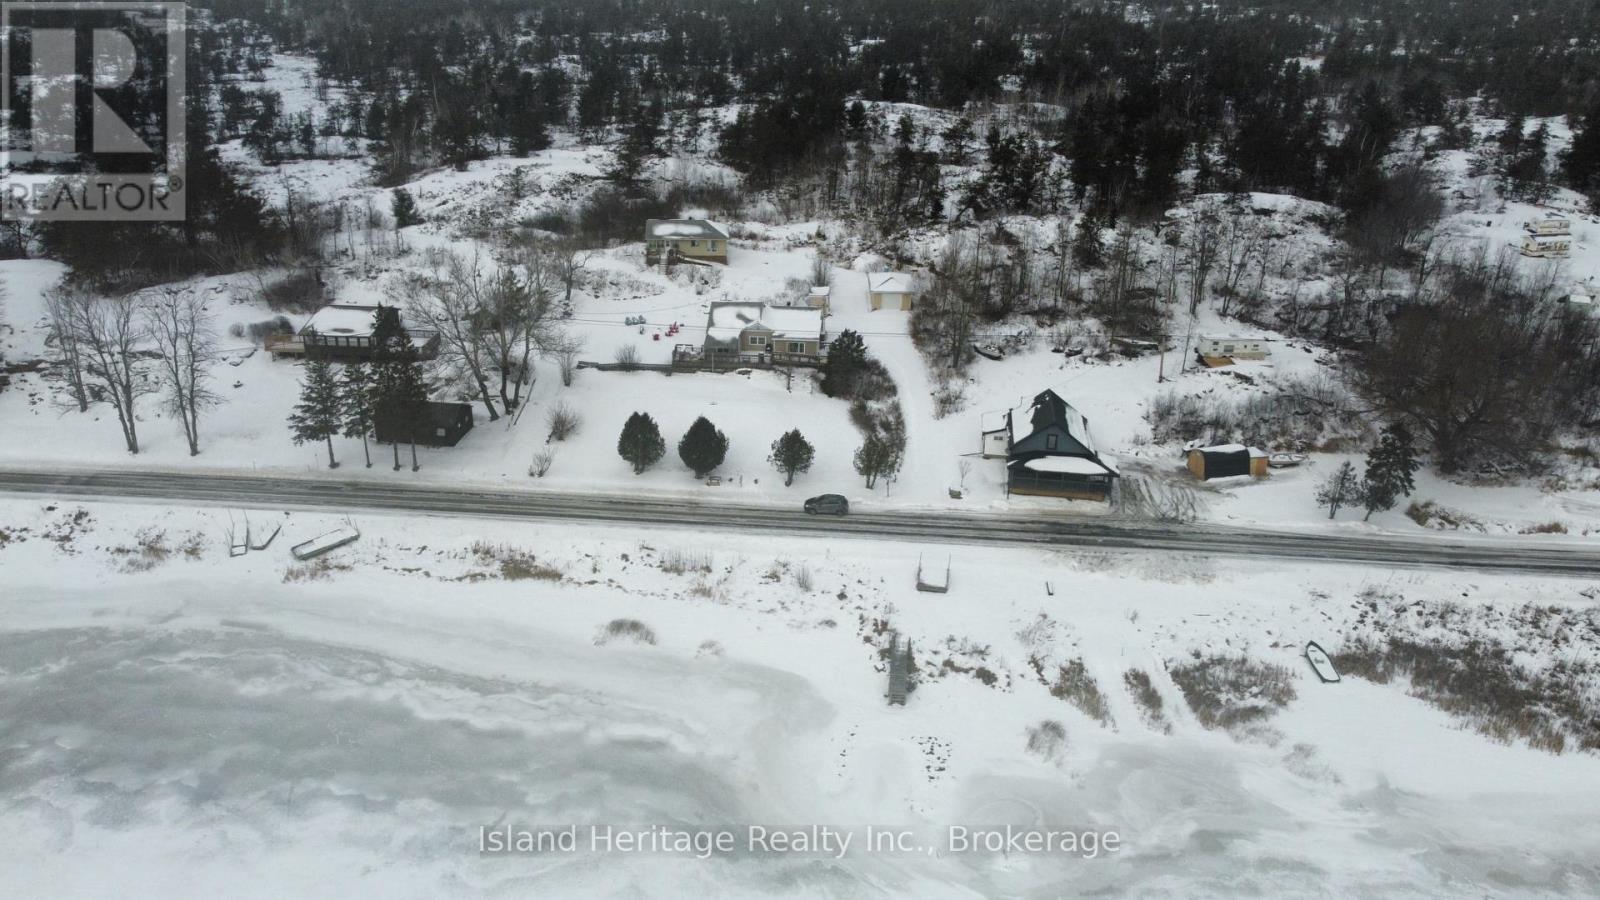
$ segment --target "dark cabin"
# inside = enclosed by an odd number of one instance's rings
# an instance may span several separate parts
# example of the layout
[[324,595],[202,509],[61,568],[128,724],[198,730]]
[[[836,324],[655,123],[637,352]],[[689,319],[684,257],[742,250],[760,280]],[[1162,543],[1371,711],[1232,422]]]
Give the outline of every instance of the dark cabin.
[[[439,447],[455,446],[474,425],[473,407],[466,403],[429,401],[420,421],[415,422],[415,443],[422,446]],[[406,432],[403,426],[397,427],[390,421],[380,417],[374,422],[374,438],[381,443],[412,443],[412,436]]]
[[1047,390],[1037,395],[1029,405],[1007,413],[1006,424],[1010,437],[1007,459],[1007,491],[1011,493],[1104,501],[1109,499],[1119,472],[1114,463],[1101,456],[1096,448],[1085,417],[1053,391]]

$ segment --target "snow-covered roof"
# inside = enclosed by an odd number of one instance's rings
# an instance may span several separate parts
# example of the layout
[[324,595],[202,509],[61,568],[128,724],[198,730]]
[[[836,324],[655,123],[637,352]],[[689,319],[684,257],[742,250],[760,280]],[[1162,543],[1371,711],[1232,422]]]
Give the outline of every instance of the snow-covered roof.
[[831,286],[825,285],[820,286],[812,286],[809,290],[810,295],[815,296],[829,296],[831,293]]
[[724,342],[735,337],[747,328],[759,325],[771,331],[775,337],[802,338],[808,340],[819,340],[823,330],[823,315],[820,309],[809,307],[776,307],[757,302],[712,302],[708,318],[708,336]]
[[764,308],[761,318],[762,324],[772,329],[775,336],[818,338],[822,332],[822,310],[808,307],[773,307],[769,306]]
[[1248,447],[1242,444],[1233,443],[1196,448],[1202,453],[1215,454],[1234,454],[1246,451],[1251,458],[1265,458],[1269,455],[1262,449],[1254,447]]
[[1023,464],[1025,468],[1035,471],[1082,475],[1100,475],[1112,470],[1091,459],[1071,456],[1044,456],[1027,461]]
[[868,275],[869,291],[876,293],[910,293],[914,291],[914,280],[911,274],[900,272],[882,272]]
[[726,228],[709,220],[695,219],[685,219],[663,220],[651,219],[646,222],[646,238],[664,239],[693,238],[719,239],[726,240],[728,236]]
[[368,305],[350,305],[332,304],[317,311],[305,325],[302,330],[308,330],[327,335],[348,336],[370,336],[375,328],[377,307]]

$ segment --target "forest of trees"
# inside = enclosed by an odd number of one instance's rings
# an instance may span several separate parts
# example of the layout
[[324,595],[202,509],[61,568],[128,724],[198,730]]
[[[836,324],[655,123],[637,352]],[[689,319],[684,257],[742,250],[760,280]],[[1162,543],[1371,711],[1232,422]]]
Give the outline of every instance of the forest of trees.
[[[1370,0],[1142,4],[1146,18],[1128,16],[1121,5],[1030,0],[940,0],[939,15],[928,15],[926,0],[642,0],[353,0],[333,5],[314,0],[209,0],[219,17],[246,19],[283,47],[315,52],[325,79],[359,86],[368,102],[342,105],[329,132],[371,140],[379,180],[397,183],[425,165],[460,164],[496,151],[526,152],[547,146],[549,126],[571,127],[592,138],[627,139],[631,156],[671,150],[708,107],[739,101],[739,114],[720,133],[720,154],[759,185],[833,170],[864,127],[850,100],[906,101],[950,110],[994,100],[1043,102],[1063,113],[1037,146],[988,144],[998,189],[963,198],[962,208],[978,215],[1018,208],[1046,196],[1026,175],[1050,154],[1068,161],[1075,195],[1111,226],[1123,214],[1151,215],[1172,202],[1181,168],[1197,169],[1196,190],[1269,189],[1360,207],[1371,189],[1377,164],[1402,127],[1426,125],[1460,131],[1470,97],[1481,97],[1490,111],[1519,116],[1588,115],[1600,99],[1600,24],[1592,5],[1552,0],[1431,1],[1400,5]],[[290,121],[236,88],[224,99],[230,126],[278,155],[315,145],[310,123]],[[211,62],[217,72],[246,72],[259,63],[247,34],[238,33]],[[919,181],[916,137],[900,134],[907,152],[891,162],[901,183]],[[1580,187],[1594,180],[1594,164],[1585,156],[1570,175]]]

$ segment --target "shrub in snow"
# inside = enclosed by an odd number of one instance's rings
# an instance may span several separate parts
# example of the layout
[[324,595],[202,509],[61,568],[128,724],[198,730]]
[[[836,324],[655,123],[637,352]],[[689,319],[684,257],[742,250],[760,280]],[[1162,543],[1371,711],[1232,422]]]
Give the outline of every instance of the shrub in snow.
[[1068,663],[1058,666],[1056,681],[1050,685],[1050,694],[1069,703],[1104,726],[1112,726],[1112,721],[1107,700],[1094,678],[1090,675],[1081,659],[1075,659]]
[[632,371],[637,368],[639,358],[637,345],[629,344],[618,346],[614,354],[614,361],[617,366],[624,371]]
[[543,477],[549,472],[556,454],[551,450],[543,450],[534,454],[529,471],[530,476],[537,477]]
[[603,645],[616,640],[627,640],[637,643],[653,645],[657,642],[654,631],[638,620],[626,618],[619,618],[611,621],[605,626],[596,641],[596,645]]
[[547,422],[549,429],[548,441],[563,441],[577,432],[581,421],[577,413],[572,410],[566,403],[562,402],[551,409],[547,417]]
[[1124,683],[1138,706],[1147,724],[1151,727],[1164,733],[1170,733],[1171,727],[1165,715],[1163,698],[1152,682],[1148,673],[1138,669],[1130,669],[1124,673]]
[[1196,655],[1193,659],[1171,665],[1169,674],[1184,696],[1186,702],[1202,725],[1208,728],[1229,728],[1267,718],[1296,697],[1289,670],[1281,666],[1261,663],[1238,657],[1211,656],[1202,658]]
[[1043,720],[1036,725],[1027,728],[1027,751],[1048,761],[1056,760],[1067,746],[1067,733],[1062,723],[1054,720]]

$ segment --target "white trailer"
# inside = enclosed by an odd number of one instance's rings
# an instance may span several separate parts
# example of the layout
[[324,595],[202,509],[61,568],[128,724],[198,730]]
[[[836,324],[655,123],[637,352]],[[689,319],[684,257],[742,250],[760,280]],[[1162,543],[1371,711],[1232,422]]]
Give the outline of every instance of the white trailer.
[[1542,216],[1524,223],[1524,230],[1529,234],[1535,236],[1552,236],[1571,235],[1570,220],[1556,213],[1548,212]]
[[1520,251],[1523,256],[1537,258],[1566,258],[1570,255],[1571,245],[1570,236],[1549,236],[1527,235],[1521,240]]

